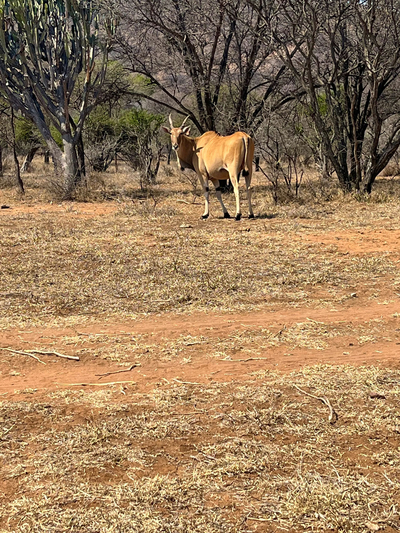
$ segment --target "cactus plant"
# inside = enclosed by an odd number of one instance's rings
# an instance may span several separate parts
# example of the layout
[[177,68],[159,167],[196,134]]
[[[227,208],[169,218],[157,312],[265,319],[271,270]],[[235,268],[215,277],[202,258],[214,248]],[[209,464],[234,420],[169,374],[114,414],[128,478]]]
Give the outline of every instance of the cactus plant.
[[[78,155],[84,121],[94,104],[96,93],[102,85],[106,69],[108,45],[106,41],[100,47],[100,13],[96,2],[88,0],[0,0],[0,89],[14,108],[33,121],[41,133],[52,155],[56,170],[60,176],[65,197],[70,197],[81,177]],[[71,110],[71,99],[77,79],[82,72],[84,76],[84,82],[80,92],[78,108]],[[51,133],[51,127],[55,128],[62,137],[63,149],[58,146]],[[93,75],[96,54],[101,65]]]

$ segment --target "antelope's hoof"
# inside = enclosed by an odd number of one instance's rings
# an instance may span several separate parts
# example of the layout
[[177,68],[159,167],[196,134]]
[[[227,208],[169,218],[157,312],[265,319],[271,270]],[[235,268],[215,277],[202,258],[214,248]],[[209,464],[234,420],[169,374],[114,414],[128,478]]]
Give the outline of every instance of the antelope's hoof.
[[204,220],[208,219],[209,215],[210,214],[205,214],[204,216],[203,214],[201,218]]
[[237,213],[239,214],[236,214],[235,219],[236,221],[240,221],[241,219],[241,213]]
[[249,219],[254,219],[255,217],[255,215],[253,214],[249,214],[249,218],[248,216]]
[[224,218],[226,219],[230,219],[231,217],[229,213],[227,212],[224,213]]

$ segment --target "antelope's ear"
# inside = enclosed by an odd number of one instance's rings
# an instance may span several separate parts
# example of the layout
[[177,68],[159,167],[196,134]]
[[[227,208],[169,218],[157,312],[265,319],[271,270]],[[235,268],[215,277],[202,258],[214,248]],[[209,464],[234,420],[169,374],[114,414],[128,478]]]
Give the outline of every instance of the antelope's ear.
[[189,135],[190,133],[190,126],[187,126],[183,128],[182,131],[185,135]]
[[168,127],[162,126],[162,128],[166,133],[170,134],[171,131],[170,130]]

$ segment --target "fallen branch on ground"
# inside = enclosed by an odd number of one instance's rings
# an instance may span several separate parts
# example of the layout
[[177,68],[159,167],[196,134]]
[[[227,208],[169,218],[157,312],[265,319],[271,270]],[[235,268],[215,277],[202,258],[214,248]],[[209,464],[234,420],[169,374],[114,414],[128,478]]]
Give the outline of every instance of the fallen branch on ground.
[[334,424],[338,419],[338,416],[328,399],[325,397],[319,397],[311,394],[301,389],[301,388],[294,384],[294,386],[297,390],[306,395],[310,397],[318,400],[325,404],[329,409],[330,414],[329,415],[329,419],[328,419],[330,424]]
[[0,350],[3,350],[18,354],[27,356],[31,357],[35,359],[42,364],[46,365],[46,363],[42,361],[37,357],[31,353],[30,352],[20,351],[9,348],[0,348]]
[[124,372],[128,372],[132,370],[136,367],[138,367],[142,365],[139,363],[135,363],[132,365],[127,369],[123,369],[118,371],[103,373],[105,374],[96,374],[96,376],[100,376],[99,379],[101,379],[101,377],[106,376],[113,374],[123,373]]
[[50,351],[30,350],[27,350],[27,353],[34,353],[44,355],[54,355],[58,357],[67,359],[79,361],[80,360],[79,356],[73,356],[57,353],[59,352],[51,351]]
[[116,382],[96,383],[58,383],[58,385],[67,386],[104,386],[108,385],[127,384],[136,384],[136,382],[134,381],[116,381]]
[[230,362],[244,362],[260,360],[268,360],[268,358],[249,358],[245,359],[221,359],[221,361]]

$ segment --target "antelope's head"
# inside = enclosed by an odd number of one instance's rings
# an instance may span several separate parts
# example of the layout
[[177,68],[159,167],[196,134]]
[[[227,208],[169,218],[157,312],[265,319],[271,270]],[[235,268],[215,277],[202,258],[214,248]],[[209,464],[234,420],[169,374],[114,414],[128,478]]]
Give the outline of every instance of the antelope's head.
[[171,128],[163,126],[163,130],[170,134],[171,138],[172,148],[176,151],[178,150],[183,136],[190,134],[190,126],[184,126],[185,123],[189,116],[186,117],[180,127],[174,127],[173,124],[171,114],[169,116],[169,120]]

